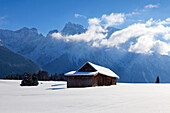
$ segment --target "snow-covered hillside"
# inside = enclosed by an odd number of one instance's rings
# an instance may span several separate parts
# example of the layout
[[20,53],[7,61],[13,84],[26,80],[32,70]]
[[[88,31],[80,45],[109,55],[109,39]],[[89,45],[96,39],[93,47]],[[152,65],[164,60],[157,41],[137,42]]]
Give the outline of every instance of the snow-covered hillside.
[[[87,30],[82,26],[77,24],[69,23],[60,31],[56,30],[52,30],[48,33],[46,37],[41,34],[34,28],[30,29],[28,28],[23,28],[19,30],[15,31],[5,30],[0,29],[0,40],[2,41],[3,45],[7,47],[11,50],[24,56],[30,59],[36,63],[44,69],[50,73],[64,73],[69,71],[78,69],[79,67],[87,61],[110,68],[113,71],[120,76],[119,81],[124,82],[155,82],[157,76],[161,77],[160,78],[161,82],[170,82],[170,56],[168,55],[169,47],[166,43],[159,40],[166,35],[166,26],[162,26],[155,24],[153,20],[150,20],[144,24],[140,23],[132,25],[122,30],[111,27],[106,28],[100,25],[91,22]],[[160,29],[165,29],[165,31],[163,30],[160,31]]]
[[39,72],[37,71],[41,70],[41,68],[30,60],[26,58],[11,51],[5,47],[1,46],[0,47],[0,78],[2,78],[8,75],[13,74],[23,74],[25,72],[33,73],[35,72]]
[[14,81],[0,80],[0,112],[3,113],[114,113],[169,113],[170,109],[170,100],[169,96],[170,94],[169,90],[170,84],[132,84],[118,83],[118,85],[108,86],[97,87],[81,88],[72,88],[66,89],[66,82],[40,82],[39,86],[27,87],[19,87],[20,81]]

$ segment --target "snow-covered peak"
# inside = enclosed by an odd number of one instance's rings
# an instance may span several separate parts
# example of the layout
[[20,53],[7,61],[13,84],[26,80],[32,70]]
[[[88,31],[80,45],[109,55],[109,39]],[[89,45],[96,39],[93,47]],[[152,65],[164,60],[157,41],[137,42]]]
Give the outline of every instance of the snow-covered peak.
[[51,34],[60,32],[56,29],[54,30],[52,30],[48,32],[47,37],[51,36]]
[[112,34],[113,33],[116,31],[121,30],[113,27],[107,27],[108,33],[107,31],[108,34],[106,38],[108,39]]
[[107,27],[108,32],[111,32],[112,33],[116,31],[121,30],[113,27]]
[[14,32],[20,33],[21,32],[26,32],[30,30],[29,28],[25,27],[22,28]]
[[35,28],[33,28],[29,29],[33,32],[39,33],[37,32],[39,31]]
[[65,26],[61,32],[62,35],[72,35],[79,34],[83,33],[87,31],[88,30],[81,25],[77,24],[76,24],[69,22],[65,25]]
[[26,27],[24,27],[14,32],[21,33],[31,32],[38,33],[38,30],[36,28],[32,28],[30,29]]
[[5,47],[6,47],[11,50],[24,56],[24,55],[29,54],[30,54],[30,52],[34,51],[34,50],[36,47],[44,37],[43,35],[38,33],[36,28],[32,28],[30,29],[26,27],[23,28],[16,31],[9,30],[5,30],[1,29],[0,32],[0,39]]

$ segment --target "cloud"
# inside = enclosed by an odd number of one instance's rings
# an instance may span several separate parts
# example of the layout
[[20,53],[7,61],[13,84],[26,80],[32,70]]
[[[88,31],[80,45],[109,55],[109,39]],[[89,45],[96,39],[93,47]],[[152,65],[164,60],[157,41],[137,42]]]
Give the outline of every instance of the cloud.
[[102,28],[104,27],[93,25],[91,25],[85,33],[73,35],[66,36],[62,36],[61,33],[53,33],[51,36],[56,39],[59,39],[64,40],[68,42],[77,41],[81,42],[82,41],[88,42],[93,41],[101,40],[107,36],[107,34],[102,34],[107,31],[104,29]]
[[158,8],[160,6],[158,5],[149,4],[144,7],[146,8]]
[[0,19],[0,25],[8,23],[5,19],[8,17],[6,16],[1,16]]
[[[124,22],[124,14],[114,13],[116,14],[112,13],[109,15],[105,15],[105,14],[100,18],[89,18],[88,21],[89,24],[88,29],[85,33],[73,35],[67,36],[63,36],[59,33],[56,33],[52,34],[52,37],[58,39],[63,39],[68,41],[66,42],[75,40],[78,41],[87,41],[85,42],[94,41],[98,41],[93,45],[97,45],[97,43],[101,42],[105,37],[106,39],[107,33],[107,27],[114,25],[117,25]],[[98,46],[100,45],[99,43]]]
[[61,40],[66,42],[67,44],[70,43],[76,43],[72,45],[74,45],[79,46],[75,48],[81,48],[81,46],[85,44],[88,45],[89,52],[93,47],[97,48],[116,48],[124,51],[137,53],[146,54],[159,53],[157,54],[167,55],[170,51],[170,26],[169,28],[170,22],[170,18],[168,18],[164,20],[156,20],[152,19],[152,18],[147,21],[142,23],[141,20],[139,23],[135,23],[121,30],[117,31],[113,33],[108,37],[108,31],[107,27],[121,24],[125,21],[126,17],[126,14],[118,13],[112,13],[109,15],[103,15],[99,18],[96,18],[96,17],[88,19],[88,23],[89,23],[88,29],[85,33],[73,35],[66,36],[62,36],[60,33],[56,33],[52,34],[52,37],[57,40]]
[[166,40],[170,40],[170,34],[165,34],[163,38]]
[[131,52],[142,53],[152,53],[151,49],[154,43],[153,36],[149,34],[147,35],[140,36],[137,40],[137,43],[133,45],[131,45],[129,49],[127,50]]
[[141,14],[139,12],[135,11],[134,12],[126,14],[125,16],[131,16]]
[[97,25],[100,25],[105,27],[106,28],[110,26],[118,25],[122,24],[125,20],[125,15],[121,13],[112,13],[109,15],[103,14],[101,18],[96,18],[96,17],[88,19],[89,26],[90,25],[95,25],[93,24]]
[[100,19],[96,18],[92,18],[88,19],[89,26],[90,25],[99,25],[101,21]]
[[170,52],[170,44],[163,42],[159,40],[158,40],[154,42],[152,49],[154,52],[159,53],[163,55],[168,55],[168,52]]
[[86,18],[86,16],[79,14],[75,14],[75,16],[74,14],[75,18],[80,18],[78,17]]
[[[140,53],[149,54],[156,52],[160,54],[164,54],[167,55],[170,50],[170,44],[165,41],[160,41],[163,40],[170,40],[169,35],[170,37],[170,27],[166,26],[164,26],[163,21],[160,21],[159,19],[159,24],[155,21],[152,18],[145,23],[142,23],[134,24],[122,30],[116,32],[112,34],[105,44],[110,47],[113,46],[120,48],[122,44],[123,44],[129,41],[130,45],[129,49],[127,50],[130,52]],[[136,42],[134,41],[133,40],[136,40]],[[130,41],[131,39],[132,41]],[[163,24],[160,24],[161,23]]]
[[101,19],[105,24],[104,23],[105,27],[113,26],[114,25],[118,25],[123,23],[125,19],[125,15],[121,13],[112,13],[109,15],[105,15],[107,14],[102,15]]
[[136,15],[140,15],[145,12],[148,10],[146,9],[158,8],[160,4],[159,3],[156,5],[151,4],[145,5],[143,9],[135,9],[133,12],[125,14],[126,17],[130,17]]

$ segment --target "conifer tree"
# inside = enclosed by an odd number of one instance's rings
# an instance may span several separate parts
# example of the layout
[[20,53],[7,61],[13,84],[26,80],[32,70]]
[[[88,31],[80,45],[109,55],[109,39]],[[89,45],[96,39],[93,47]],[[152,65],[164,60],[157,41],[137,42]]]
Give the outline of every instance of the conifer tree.
[[31,85],[36,86],[40,83],[38,83],[38,78],[36,73],[35,72],[32,76],[32,78],[33,84]]
[[159,76],[157,76],[156,83],[160,83]]
[[32,86],[32,82],[33,84],[32,79],[32,78],[30,74],[28,73],[24,73],[24,77],[21,83],[21,86]]

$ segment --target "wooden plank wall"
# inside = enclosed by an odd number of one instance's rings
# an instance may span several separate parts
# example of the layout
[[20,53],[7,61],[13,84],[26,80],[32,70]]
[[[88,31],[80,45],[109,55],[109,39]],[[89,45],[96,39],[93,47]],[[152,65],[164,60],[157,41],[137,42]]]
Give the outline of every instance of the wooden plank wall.
[[85,87],[100,86],[105,86],[112,85],[116,85],[116,78],[111,77],[100,74],[99,74],[95,76],[69,76],[67,79],[67,87]]
[[91,75],[91,77],[87,77],[79,76],[81,77],[75,76],[77,77],[71,77],[69,76],[67,80],[67,87],[89,87],[93,86],[93,80]]
[[112,85],[116,85],[116,78],[111,77],[100,74],[97,75],[98,79],[98,86],[100,86],[107,85],[105,86]]

